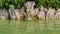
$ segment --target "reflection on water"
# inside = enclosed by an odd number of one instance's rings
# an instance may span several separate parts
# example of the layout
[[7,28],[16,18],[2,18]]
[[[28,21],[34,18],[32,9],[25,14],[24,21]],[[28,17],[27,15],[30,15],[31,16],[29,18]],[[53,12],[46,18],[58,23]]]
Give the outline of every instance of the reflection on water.
[[23,20],[0,20],[0,34],[60,34],[60,20],[35,20],[31,21]]

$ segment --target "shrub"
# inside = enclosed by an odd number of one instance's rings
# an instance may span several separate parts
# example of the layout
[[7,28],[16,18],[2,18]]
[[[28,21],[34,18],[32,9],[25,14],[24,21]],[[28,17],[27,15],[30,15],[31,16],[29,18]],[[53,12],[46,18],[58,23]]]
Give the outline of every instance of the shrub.
[[14,5],[15,7],[20,9],[23,5],[24,7],[24,3],[28,1],[35,1],[36,4],[35,7],[40,7],[42,5],[47,8],[51,7],[56,9],[60,8],[60,0],[0,0],[0,8],[4,8],[8,9],[10,6],[8,5]]
[[57,9],[60,8],[60,0],[35,0],[36,4],[36,7],[40,7],[42,5],[47,8],[50,7]]

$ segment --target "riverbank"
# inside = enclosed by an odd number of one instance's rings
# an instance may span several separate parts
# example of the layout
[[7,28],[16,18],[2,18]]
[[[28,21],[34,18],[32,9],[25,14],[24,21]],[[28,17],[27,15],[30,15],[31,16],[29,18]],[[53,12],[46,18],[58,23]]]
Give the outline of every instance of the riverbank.
[[24,4],[24,6],[20,9],[14,9],[14,4],[13,7],[12,7],[8,10],[4,9],[0,9],[0,19],[18,19],[16,20],[23,19],[32,20],[37,19],[41,20],[41,19],[45,20],[46,19],[60,19],[60,9],[56,10],[55,9],[50,7],[48,8],[46,8],[42,5],[38,8],[33,7],[35,6],[35,2],[29,1],[31,2],[26,2],[26,4]]

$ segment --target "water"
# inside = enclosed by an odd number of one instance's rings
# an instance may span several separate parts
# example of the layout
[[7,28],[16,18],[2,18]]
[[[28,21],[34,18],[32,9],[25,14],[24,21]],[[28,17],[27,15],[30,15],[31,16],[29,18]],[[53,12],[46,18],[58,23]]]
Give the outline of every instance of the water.
[[0,34],[60,34],[60,20],[34,20],[30,21],[24,20],[0,20]]

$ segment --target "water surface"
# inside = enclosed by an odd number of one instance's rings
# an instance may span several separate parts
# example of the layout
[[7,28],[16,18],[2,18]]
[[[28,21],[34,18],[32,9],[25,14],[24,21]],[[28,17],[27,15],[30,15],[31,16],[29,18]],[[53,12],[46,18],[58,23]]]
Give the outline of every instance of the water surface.
[[0,34],[60,34],[60,20],[34,20],[30,21],[26,20],[0,20]]

